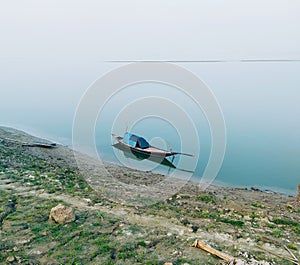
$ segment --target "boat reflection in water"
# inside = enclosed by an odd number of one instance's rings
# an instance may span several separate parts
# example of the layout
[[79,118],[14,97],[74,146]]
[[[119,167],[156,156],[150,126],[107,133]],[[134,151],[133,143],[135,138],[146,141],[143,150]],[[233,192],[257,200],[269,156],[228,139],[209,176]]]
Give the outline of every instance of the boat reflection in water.
[[[173,163],[176,154],[177,155],[194,156],[189,154],[164,150],[150,145],[144,138],[130,133],[126,132],[123,137],[112,134],[112,135],[116,142],[113,146],[114,147],[122,151],[123,151],[125,157],[131,158],[137,160],[149,160],[156,163],[166,166],[170,168],[176,169],[176,167]],[[168,157],[172,157],[171,161],[166,158]]]

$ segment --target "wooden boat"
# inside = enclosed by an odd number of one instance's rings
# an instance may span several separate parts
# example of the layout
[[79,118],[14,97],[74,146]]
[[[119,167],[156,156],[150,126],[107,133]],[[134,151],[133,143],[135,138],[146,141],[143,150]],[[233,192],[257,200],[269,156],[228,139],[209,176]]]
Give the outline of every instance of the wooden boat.
[[137,155],[145,156],[149,158],[161,160],[167,157],[178,155],[193,156],[193,155],[185,153],[169,151],[158,148],[150,145],[144,138],[128,132],[126,132],[123,137],[112,134],[112,135],[117,142],[117,148],[119,149],[123,148],[129,150],[133,153]]
[[118,142],[112,145],[114,147],[122,151],[125,157],[128,158],[140,161],[145,160],[145,159],[166,166],[170,168],[174,168],[175,170],[176,166],[173,163],[166,158],[156,157],[152,157],[151,155],[147,154],[145,154],[132,150],[128,147]]

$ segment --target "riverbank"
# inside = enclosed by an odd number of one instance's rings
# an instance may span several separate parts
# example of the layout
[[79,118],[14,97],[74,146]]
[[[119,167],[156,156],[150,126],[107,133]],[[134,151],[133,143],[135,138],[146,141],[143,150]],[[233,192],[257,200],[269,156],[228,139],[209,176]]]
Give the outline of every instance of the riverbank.
[[[81,154],[73,155],[73,151],[63,146],[49,149],[19,145],[5,140],[7,138],[25,142],[49,142],[42,139],[38,139],[22,132],[1,127],[0,132],[0,182],[1,204],[0,212],[3,216],[1,223],[1,241],[0,262],[12,262],[24,264],[145,264],[163,264],[168,261],[177,264],[217,264],[221,261],[213,256],[190,246],[196,239],[200,239],[217,249],[248,262],[255,259],[264,264],[290,264],[290,262],[269,253],[275,253],[283,257],[290,257],[286,247],[297,256],[300,248],[299,236],[300,234],[299,205],[293,203],[294,198],[290,195],[262,192],[256,189],[230,188],[211,186],[203,192],[196,184],[170,180],[171,186],[162,186],[166,177],[161,175],[142,172],[110,164],[102,164]],[[48,221],[50,209],[59,203],[70,205],[75,209],[76,222],[63,225],[55,224]],[[151,195],[153,201],[145,201]],[[159,196],[152,196],[155,191]],[[169,195],[161,198],[161,194]]]

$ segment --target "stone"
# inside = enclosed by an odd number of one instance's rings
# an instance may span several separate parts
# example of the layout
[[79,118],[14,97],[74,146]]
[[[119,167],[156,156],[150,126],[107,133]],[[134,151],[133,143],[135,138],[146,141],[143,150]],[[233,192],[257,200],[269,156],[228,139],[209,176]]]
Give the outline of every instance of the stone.
[[10,256],[8,257],[7,257],[6,261],[10,263],[14,262],[15,260],[14,256]]
[[90,205],[92,201],[90,200],[92,199],[87,198],[83,198],[84,201],[89,205]]
[[18,247],[15,246],[13,249],[14,253],[15,252],[19,251]]
[[250,189],[253,191],[261,192],[262,191],[258,188],[254,186],[253,185]]
[[235,265],[244,265],[247,264],[243,261],[239,259],[235,261]]
[[57,206],[51,209],[49,219],[50,220],[54,221],[60,224],[63,224],[73,222],[75,219],[75,215],[74,210],[70,207],[60,204],[57,205]]
[[173,265],[173,263],[169,262],[165,262],[164,265]]
[[147,246],[149,246],[151,243],[151,241],[146,241],[148,240],[144,241]]

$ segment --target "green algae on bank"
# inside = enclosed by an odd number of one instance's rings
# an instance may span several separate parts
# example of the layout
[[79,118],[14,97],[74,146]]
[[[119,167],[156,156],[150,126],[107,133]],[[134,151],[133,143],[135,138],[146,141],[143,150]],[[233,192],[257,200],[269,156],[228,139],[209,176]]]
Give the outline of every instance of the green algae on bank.
[[[85,180],[84,176],[77,170],[76,163],[71,150],[61,146],[54,150],[42,150],[36,147],[22,147],[5,141],[3,136],[11,138],[15,137],[29,141],[32,137],[17,131],[0,129],[0,190],[0,215],[1,221],[0,262],[4,263],[8,260],[25,264],[163,264],[168,261],[177,264],[217,264],[220,260],[190,246],[197,237],[221,251],[243,259],[246,252],[248,259],[266,260],[272,264],[289,264],[289,262],[274,256],[254,246],[260,246],[283,256],[287,254],[283,246],[287,246],[294,254],[299,256],[300,245],[299,240],[300,231],[299,206],[290,203],[294,198],[281,194],[270,194],[242,189],[211,187],[206,191],[202,191],[194,184],[188,183],[177,193],[166,200],[156,201],[147,206],[136,206],[122,203],[99,192],[94,191]],[[164,176],[136,171],[112,165],[109,165],[123,182],[133,183],[136,179],[136,185],[150,185],[151,177],[155,183],[161,180]],[[59,203],[75,208],[75,221],[64,225],[48,222],[50,210]],[[84,173],[89,174],[88,170]]]

